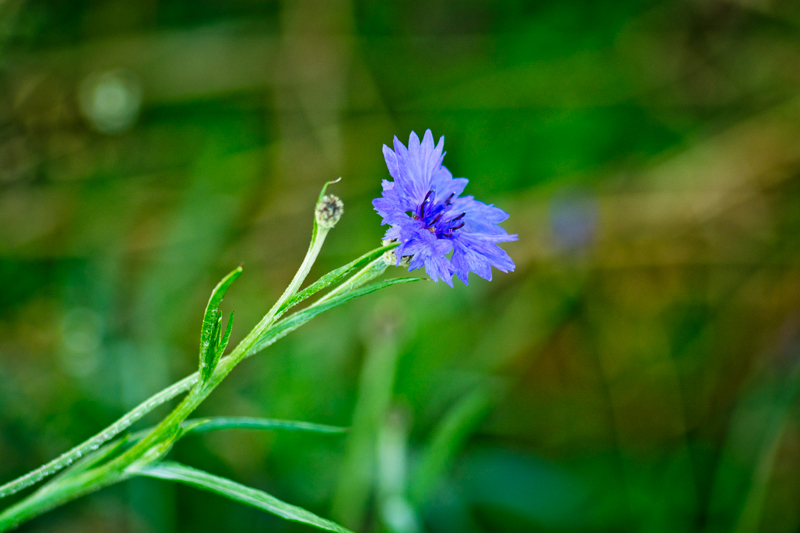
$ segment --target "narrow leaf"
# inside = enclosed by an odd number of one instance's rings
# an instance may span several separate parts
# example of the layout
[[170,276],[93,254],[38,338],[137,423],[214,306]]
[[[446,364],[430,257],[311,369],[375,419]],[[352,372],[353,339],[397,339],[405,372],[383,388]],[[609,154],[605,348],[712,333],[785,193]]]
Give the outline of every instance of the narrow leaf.
[[348,428],[291,420],[237,417],[216,417],[214,418],[188,420],[182,424],[186,433],[201,433],[218,430],[229,429],[279,429],[293,431],[304,431],[322,433],[346,433]]
[[200,374],[201,382],[205,382],[212,375],[219,358],[217,354],[217,345],[219,341],[219,330],[220,314],[219,307],[229,287],[242,273],[242,267],[240,266],[225,277],[214,289],[207,305],[202,324],[200,348]]
[[293,331],[316,316],[326,311],[353,299],[394,285],[418,281],[422,278],[396,278],[367,285],[351,291],[346,292],[338,296],[325,301],[316,303],[307,308],[297,312],[282,320],[266,331],[248,352],[248,355],[252,355],[265,348],[280,338]]
[[224,353],[229,341],[231,333],[234,316],[234,312],[231,312],[224,334],[218,343],[217,348],[217,352],[216,356],[215,367],[219,359]]
[[137,474],[155,478],[183,483],[224,496],[241,503],[249,505],[274,514],[288,520],[304,523],[325,530],[343,533],[351,533],[350,531],[331,521],[322,518],[302,508],[288,504],[262,491],[248,487],[224,478],[174,462],[162,462],[137,470]]
[[118,452],[124,449],[129,442],[129,437],[125,436],[98,449],[72,465],[60,474],[55,476],[45,487],[53,484],[86,471],[105,461],[105,460],[114,456]]
[[9,496],[37,483],[63,469],[87,454],[91,453],[105,443],[129,427],[135,422],[151,411],[164,403],[189,390],[197,383],[199,373],[194,373],[145,400],[132,410],[94,436],[38,468],[0,486],[0,499]]
[[221,318],[219,310],[217,310],[218,320],[212,332],[212,342],[208,345],[206,355],[201,360],[201,378],[203,383],[210,378],[225,351],[229,341],[232,328],[234,314],[232,312],[229,318],[224,334],[221,333]]
[[201,382],[204,383],[212,375],[217,363],[217,359],[216,355],[219,341],[219,333],[221,321],[220,311],[216,309],[210,312],[208,316],[212,320],[210,329],[201,333],[201,342],[200,369]]
[[321,201],[325,194],[328,186],[339,182],[343,179],[340,177],[338,178],[330,181],[326,181],[321,190],[318,197],[318,203]]
[[[181,423],[180,427],[183,435],[190,433],[201,433],[218,430],[233,429],[282,430],[293,431],[303,431],[332,434],[348,432],[348,428],[293,420],[244,417],[211,417],[205,418],[188,419]],[[128,444],[134,444],[149,434],[154,428],[150,427],[128,435],[124,438]]]
[[365,254],[351,262],[324,275],[312,284],[288,300],[281,308],[278,313],[278,316],[282,315],[285,311],[303,301],[321,290],[340,282],[350,274],[356,270],[361,268],[379,257],[384,253],[398,246],[398,243],[393,243],[386,246],[380,247]]

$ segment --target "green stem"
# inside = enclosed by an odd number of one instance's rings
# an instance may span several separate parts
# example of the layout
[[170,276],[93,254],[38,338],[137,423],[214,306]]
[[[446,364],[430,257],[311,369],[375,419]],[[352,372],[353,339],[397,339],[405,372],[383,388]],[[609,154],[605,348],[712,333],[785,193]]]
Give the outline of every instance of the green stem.
[[[194,385],[189,395],[143,439],[128,450],[106,464],[58,483],[47,486],[0,514],[0,532],[5,531],[56,506],[129,477],[125,470],[137,461],[149,462],[156,460],[166,452],[179,434],[181,424],[248,353],[261,337],[277,320],[279,311],[285,302],[295,294],[302,284],[316,259],[330,229],[321,227],[315,223],[310,246],[301,266],[280,298],[260,322],[239,344],[228,357],[222,359],[212,377],[202,385],[198,385],[197,373],[164,391],[176,392],[171,396],[162,392],[156,396],[161,403],[178,394],[175,390],[177,385],[184,385],[180,392]],[[15,491],[30,485],[72,462],[86,452],[92,451],[133,423],[138,417],[131,418],[130,413],[123,418],[125,425],[118,429],[112,425],[114,432],[104,431],[80,446],[65,454],[69,459],[58,458],[49,469],[44,467],[7,485]],[[139,407],[149,407],[149,400]],[[152,450],[160,452],[151,458]]]
[[191,375],[152,396],[99,433],[82,443],[49,462],[17,479],[0,486],[0,498],[6,497],[30,486],[64,468],[83,456],[97,449],[103,444],[129,427],[145,415],[157,407],[192,388],[198,380],[198,372]]
[[319,227],[315,224],[312,240],[303,262],[287,288],[282,295],[265,316],[239,345],[249,343],[251,348],[273,323],[279,318],[284,305],[298,290],[307,276],[317,257],[327,235],[329,228]]
[[[156,461],[168,452],[172,444],[181,435],[181,424],[234,368],[243,359],[262,349],[296,328],[289,328],[267,342],[257,346],[261,338],[273,327],[283,311],[282,307],[297,291],[302,284],[317,256],[327,233],[327,229],[315,227],[311,245],[300,268],[287,289],[261,322],[244,338],[228,357],[223,358],[212,376],[206,383],[199,385],[197,372],[151,398],[92,439],[70,451],[65,456],[72,454],[72,460],[61,463],[61,457],[50,464],[58,464],[54,471],[38,469],[40,477],[33,479],[32,473],[7,485],[18,490],[33,483],[75,460],[83,454],[94,450],[156,406],[192,387],[190,394],[144,438],[122,454],[107,463],[90,470],[52,482],[22,501],[10,507],[0,514],[0,532],[6,531],[52,508],[89,493],[131,477],[139,465]],[[358,287],[382,274],[389,265],[382,255],[371,262],[345,282],[313,305],[319,305],[328,300]]]
[[368,264],[367,266],[340,285],[319,299],[316,303],[319,304],[329,300],[346,292],[357,288],[376,278],[385,272],[389,265],[389,263],[386,255],[382,255]]
[[[357,279],[353,284],[349,280],[329,293],[307,308],[309,310],[315,307],[320,306],[337,296],[341,297],[344,293],[354,290],[382,274],[389,265],[380,258],[378,258],[367,265],[350,279]],[[305,322],[303,321],[285,328],[278,328],[277,326],[286,325],[284,320],[275,325],[279,331],[273,335],[269,335],[269,331],[265,332],[264,336],[259,339],[244,357],[249,357],[261,351],[298,328]],[[288,322],[294,315],[285,321]]]
[[[4,498],[31,486],[63,469],[79,459],[96,450],[106,442],[118,435],[155,408],[189,390],[197,383],[200,374],[196,372],[154,395],[149,398],[109,426],[87,440],[40,467],[24,475],[0,486],[0,499]],[[276,304],[270,312],[273,316],[273,321],[281,316],[286,309],[280,309],[280,305]],[[262,350],[293,330],[288,330],[259,347]],[[312,263],[307,255],[300,272],[309,270]],[[322,242],[318,242],[316,247],[312,246],[310,251],[316,259]],[[365,268],[359,273],[354,276],[362,280],[357,286],[362,284],[370,279],[364,279]],[[301,284],[302,280],[296,274],[292,284],[296,288]],[[336,296],[342,292],[342,287],[334,291]],[[281,300],[285,303],[288,299],[285,292]],[[353,284],[349,284],[347,288],[354,288]],[[246,356],[254,355],[255,350]],[[325,300],[333,296],[327,296]]]
[[76,498],[131,477],[133,473],[116,472],[112,474],[95,470],[89,471],[66,479],[59,484],[45,487],[8,509],[0,515],[0,531],[4,532],[14,528],[27,521],[49,510]]

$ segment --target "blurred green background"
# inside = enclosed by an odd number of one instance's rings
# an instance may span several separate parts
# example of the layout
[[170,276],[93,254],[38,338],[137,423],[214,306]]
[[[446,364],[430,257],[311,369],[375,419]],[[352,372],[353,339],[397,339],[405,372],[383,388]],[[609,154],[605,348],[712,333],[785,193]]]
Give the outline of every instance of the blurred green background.
[[[324,180],[345,177],[333,190],[345,200],[345,216],[330,236],[312,278],[375,247],[384,233],[370,204],[387,176],[380,145],[429,128],[446,137],[447,168],[471,180],[467,192],[512,213],[504,226],[520,240],[503,246],[517,263],[516,272],[451,288],[428,283],[392,288],[325,314],[236,370],[198,414],[278,417],[354,426],[348,436],[236,431],[188,437],[171,452],[175,459],[259,488],[362,532],[800,532],[800,276],[800,3],[786,0],[426,1],[6,0],[0,4],[0,481],[19,476],[95,433],[152,393],[195,370],[202,309],[215,282],[240,262],[246,270],[225,301],[223,312],[235,309],[234,342],[252,327],[282,291],[306,251],[315,196]],[[153,480],[137,480],[83,498],[25,525],[22,532],[312,531],[210,494]]]

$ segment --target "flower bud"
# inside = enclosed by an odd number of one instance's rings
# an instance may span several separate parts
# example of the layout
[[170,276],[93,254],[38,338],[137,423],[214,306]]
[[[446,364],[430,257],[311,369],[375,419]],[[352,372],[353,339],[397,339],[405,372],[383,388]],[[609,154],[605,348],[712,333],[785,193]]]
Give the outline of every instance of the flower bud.
[[321,198],[316,207],[315,212],[316,220],[319,226],[328,229],[332,228],[337,224],[343,213],[344,205],[340,198],[334,195],[326,195]]
[[[398,263],[397,257],[395,253],[396,249],[391,249],[384,253],[383,258],[387,265],[393,266],[404,267],[409,267],[412,256],[407,255],[402,257]],[[396,241],[394,240],[382,240],[382,245],[386,246]]]

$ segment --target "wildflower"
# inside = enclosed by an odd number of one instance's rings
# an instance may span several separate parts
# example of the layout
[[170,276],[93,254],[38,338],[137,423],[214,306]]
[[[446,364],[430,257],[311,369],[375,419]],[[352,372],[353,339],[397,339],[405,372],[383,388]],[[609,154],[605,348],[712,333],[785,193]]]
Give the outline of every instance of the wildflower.
[[497,224],[508,218],[508,214],[497,207],[477,201],[471,196],[459,197],[469,180],[455,177],[442,165],[444,136],[434,148],[432,132],[427,129],[421,143],[415,132],[411,133],[407,149],[395,136],[394,151],[384,144],[383,151],[388,169],[394,181],[382,180],[382,197],[373,200],[373,206],[383,218],[382,225],[390,225],[383,240],[400,242],[395,251],[398,265],[404,257],[410,257],[409,271],[423,267],[434,281],[443,280],[452,287],[452,277],[455,273],[467,285],[470,271],[487,280],[492,278],[491,266],[505,272],[513,271],[515,266],[508,255],[496,243],[516,240],[518,235],[510,235]]

